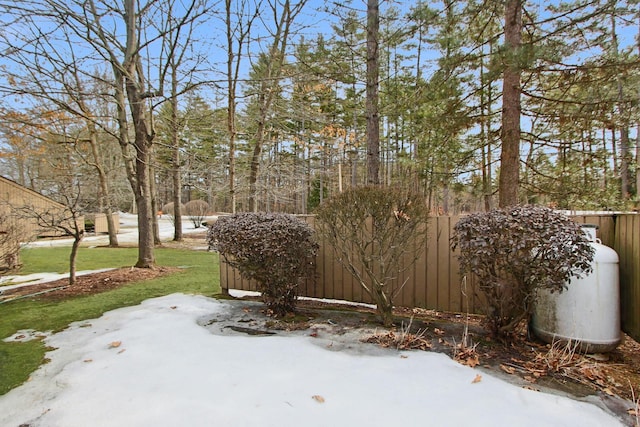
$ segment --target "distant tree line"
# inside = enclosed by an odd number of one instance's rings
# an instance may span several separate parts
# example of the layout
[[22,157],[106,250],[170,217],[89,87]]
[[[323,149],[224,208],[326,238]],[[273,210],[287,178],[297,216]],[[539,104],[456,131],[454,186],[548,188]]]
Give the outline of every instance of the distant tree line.
[[153,266],[157,211],[171,202],[177,239],[181,239],[180,206],[192,200],[204,200],[212,212],[263,211],[306,213],[346,188],[369,184],[410,188],[423,193],[430,211],[443,214],[487,210],[500,205],[531,203],[566,209],[631,209],[637,207],[640,184],[639,109],[640,8],[636,2],[604,0],[555,2],[547,5],[519,0],[422,3],[399,7],[375,0],[329,7],[308,0],[212,1],[34,0],[25,2],[0,1],[3,31],[0,35],[0,91],[4,95],[0,110],[0,159],[4,175],[32,189],[60,199],[54,177],[60,176],[83,187],[78,204],[102,211],[124,210],[138,212],[140,233],[138,266]]

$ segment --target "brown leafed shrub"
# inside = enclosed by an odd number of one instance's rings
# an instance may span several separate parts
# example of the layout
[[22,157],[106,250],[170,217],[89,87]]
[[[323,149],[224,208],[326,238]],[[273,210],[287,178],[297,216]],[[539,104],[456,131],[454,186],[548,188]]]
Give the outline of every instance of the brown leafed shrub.
[[298,287],[299,281],[315,279],[315,257],[319,247],[314,238],[314,231],[308,224],[292,215],[273,213],[240,213],[229,216],[220,217],[209,229],[207,239],[210,249],[218,251],[228,264],[237,269],[244,278],[257,281],[263,300],[274,315],[281,316],[295,312]]
[[472,273],[478,277],[478,286],[485,298],[488,327],[495,335],[508,339],[520,322],[531,317],[537,288],[560,292],[565,289],[572,277],[582,277],[590,272],[594,250],[579,225],[566,216],[547,208],[535,206],[516,206],[465,216],[455,226],[451,243],[452,249],[460,248],[459,262],[461,275]]

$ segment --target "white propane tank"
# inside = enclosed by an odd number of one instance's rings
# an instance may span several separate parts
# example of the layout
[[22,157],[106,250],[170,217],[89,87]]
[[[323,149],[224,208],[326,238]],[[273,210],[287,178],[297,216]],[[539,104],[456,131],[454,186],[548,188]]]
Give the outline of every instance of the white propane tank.
[[620,325],[619,258],[614,250],[602,244],[596,237],[597,225],[585,224],[582,228],[589,239],[595,251],[592,263],[593,271],[586,277],[580,279],[573,277],[563,293],[539,290],[530,327],[535,335],[547,343],[556,341],[569,342],[578,346],[581,351],[589,353],[598,353],[610,351],[616,348],[621,339]]

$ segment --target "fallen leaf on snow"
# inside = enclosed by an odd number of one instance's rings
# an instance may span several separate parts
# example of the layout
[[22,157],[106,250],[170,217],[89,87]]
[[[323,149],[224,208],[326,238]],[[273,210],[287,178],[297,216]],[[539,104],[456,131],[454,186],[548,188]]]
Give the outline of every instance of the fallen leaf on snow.
[[479,374],[478,373],[472,382],[473,383],[477,383],[481,382],[482,378],[483,377]]
[[114,341],[109,344],[109,348],[116,348],[120,347],[121,343],[121,341]]
[[87,359],[83,360],[83,362],[88,363],[93,361],[93,359]]
[[317,401],[319,403],[324,403],[325,401],[325,400],[322,396],[318,395],[313,395],[312,398],[313,399]]

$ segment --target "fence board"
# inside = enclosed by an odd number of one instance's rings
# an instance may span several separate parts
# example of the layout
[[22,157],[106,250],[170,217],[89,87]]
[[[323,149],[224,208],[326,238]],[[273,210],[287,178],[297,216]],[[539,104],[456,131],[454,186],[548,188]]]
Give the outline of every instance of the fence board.
[[636,215],[621,215],[616,218],[615,249],[618,253],[620,258],[620,283],[621,317],[622,329],[636,340],[640,342],[640,218]]
[[426,301],[425,308],[434,309],[438,306],[438,290],[437,286],[438,280],[438,258],[437,237],[439,232],[438,228],[439,224],[439,219],[430,221],[429,225],[430,229],[427,245],[427,251],[428,251],[425,264],[421,267],[426,270],[426,281],[423,285],[426,289],[426,293],[427,297]]
[[428,255],[426,247],[416,262],[415,268],[413,268],[414,275],[413,276],[413,283],[415,284],[413,294],[414,302],[414,306],[422,308],[425,308],[427,303],[426,285],[427,279],[427,265],[426,261]]
[[449,222],[451,217],[437,217],[438,229],[438,233],[437,237],[438,243],[438,263],[437,267],[438,271],[438,304],[435,308],[439,310],[454,311],[458,311],[456,306],[452,302],[451,296],[452,288],[455,288],[458,281],[456,278],[451,276],[450,253],[450,243],[449,243],[451,231]]
[[316,296],[322,298],[333,298],[333,287],[336,279],[334,275],[335,269],[332,263],[327,266],[329,258],[328,253],[331,250],[325,245],[321,245],[319,251],[317,260],[320,273],[319,283],[314,292],[309,296]]

